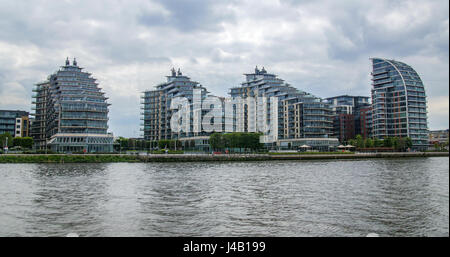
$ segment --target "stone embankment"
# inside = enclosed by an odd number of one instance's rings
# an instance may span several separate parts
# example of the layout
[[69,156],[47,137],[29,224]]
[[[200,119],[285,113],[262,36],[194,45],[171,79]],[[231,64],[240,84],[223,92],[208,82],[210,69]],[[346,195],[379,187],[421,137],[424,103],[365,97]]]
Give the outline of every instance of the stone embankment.
[[135,154],[63,154],[6,154],[0,155],[0,163],[98,163],[121,162],[197,162],[220,161],[261,161],[284,160],[312,160],[355,159],[384,158],[400,158],[423,157],[448,157],[450,153],[446,152],[398,152],[393,153],[365,153],[343,154],[277,154],[218,154],[214,155],[210,154]]

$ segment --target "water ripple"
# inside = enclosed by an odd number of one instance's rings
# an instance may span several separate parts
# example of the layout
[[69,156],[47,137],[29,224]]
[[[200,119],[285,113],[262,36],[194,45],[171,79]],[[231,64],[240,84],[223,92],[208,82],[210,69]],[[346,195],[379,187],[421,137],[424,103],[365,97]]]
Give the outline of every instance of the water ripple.
[[449,236],[449,195],[448,158],[418,158],[414,159],[388,159],[332,161],[300,161],[213,163],[160,163],[68,164],[0,164],[0,236],[66,236],[72,233],[82,236],[365,236],[371,232],[383,236]]

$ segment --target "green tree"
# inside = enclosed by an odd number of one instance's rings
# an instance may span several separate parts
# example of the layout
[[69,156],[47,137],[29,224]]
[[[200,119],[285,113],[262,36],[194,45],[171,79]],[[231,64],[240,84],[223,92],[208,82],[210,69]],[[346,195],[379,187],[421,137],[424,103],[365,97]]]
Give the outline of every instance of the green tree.
[[234,132],[232,133],[228,133],[222,134],[220,141],[218,136],[213,137],[211,143],[211,137],[209,142],[216,146],[221,146],[224,148],[239,148],[240,153],[244,149],[245,151],[250,150],[254,151],[261,148],[262,146],[259,140],[261,133],[254,133]]
[[349,141],[348,139],[348,144],[349,144],[353,146],[357,146],[357,140],[355,139],[350,139]]
[[133,150],[135,150],[136,144],[136,140],[134,139],[130,139],[132,138],[128,139],[128,149]]
[[11,147],[13,146],[13,137],[9,134],[11,133],[6,132],[6,133],[0,135],[0,141],[1,145],[0,146],[3,150],[3,148],[6,144],[6,138],[8,138],[8,145],[6,146]]
[[141,150],[142,148],[142,141],[141,140],[137,140],[135,141],[136,147],[137,150]]
[[395,144],[393,145],[395,145],[395,149],[398,151],[405,151],[407,147],[406,146],[406,138],[402,137],[398,138]]
[[356,146],[359,148],[364,148],[365,146],[364,141],[361,135],[357,135],[355,139],[356,139]]
[[168,140],[168,143],[169,149],[173,150],[174,148],[175,150],[175,141],[173,140]]
[[170,143],[169,140],[166,140],[162,139],[164,140],[159,140],[158,143],[158,148],[161,149],[165,149],[170,147]]
[[375,138],[373,142],[375,148],[376,147],[382,147],[383,145],[383,141],[378,138]]
[[261,143],[260,142],[260,138],[262,135],[262,133],[251,133],[251,141],[250,148],[255,151],[260,149],[263,148],[263,144]]
[[116,140],[120,145],[120,149],[122,150],[126,150],[128,147],[128,139],[123,137],[119,137],[118,140]]
[[243,133],[239,132],[237,133],[233,133],[234,143],[236,148],[239,148],[239,152],[241,152],[241,148],[243,147],[243,136],[242,138]]
[[391,138],[392,146],[395,150],[399,150],[398,148],[398,144],[399,138],[397,137],[393,137]]
[[225,146],[228,148],[236,148],[237,143],[235,139],[234,133],[227,133],[223,135],[225,143]]
[[369,148],[375,147],[374,146],[374,141],[372,139],[368,138],[366,138],[365,141],[365,146]]
[[410,137],[406,137],[405,140],[406,149],[407,148],[411,148],[412,146],[412,141]]
[[210,135],[209,142],[212,149],[216,150],[223,149],[225,146],[224,138],[223,134],[219,133],[214,133]]
[[393,145],[393,141],[391,137],[385,137],[383,141],[383,146],[386,147],[392,147]]
[[152,149],[158,147],[158,141],[152,141],[150,142],[151,146]]
[[19,146],[23,148],[31,149],[33,145],[33,138],[29,137],[17,137],[13,138],[13,145],[15,146]]

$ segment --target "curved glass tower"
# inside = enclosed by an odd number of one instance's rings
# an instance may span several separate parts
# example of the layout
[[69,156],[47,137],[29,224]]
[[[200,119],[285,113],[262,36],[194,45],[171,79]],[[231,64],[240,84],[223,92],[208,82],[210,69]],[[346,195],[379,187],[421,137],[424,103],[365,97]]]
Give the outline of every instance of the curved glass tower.
[[412,140],[413,148],[419,150],[426,150],[428,143],[427,110],[426,97],[423,82],[415,70],[408,65],[398,61],[379,58],[371,58],[372,62],[372,91],[373,117],[373,136],[380,139],[387,137],[410,137]]
[[35,90],[36,94],[34,103],[36,112],[35,137],[40,144],[39,148],[50,146],[52,150],[59,152],[113,152],[113,134],[107,133],[108,127],[108,107],[107,98],[98,86],[95,78],[92,78],[90,73],[82,71],[74,58],[72,66],[67,58],[65,65],[61,67],[58,71],[48,77],[46,82],[37,84]]

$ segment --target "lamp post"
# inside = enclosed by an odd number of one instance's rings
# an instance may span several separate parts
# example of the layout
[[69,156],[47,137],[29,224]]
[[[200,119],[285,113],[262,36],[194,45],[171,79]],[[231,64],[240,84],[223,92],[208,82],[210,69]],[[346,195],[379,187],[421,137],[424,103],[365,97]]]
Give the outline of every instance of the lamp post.
[[5,153],[9,152],[8,151],[8,139],[9,139],[7,135],[6,137],[6,144],[4,150],[5,148]]

